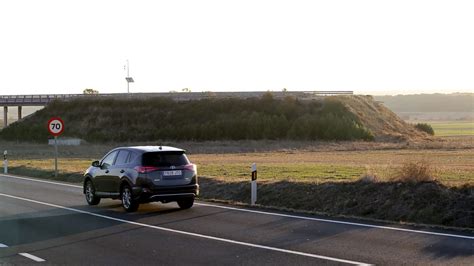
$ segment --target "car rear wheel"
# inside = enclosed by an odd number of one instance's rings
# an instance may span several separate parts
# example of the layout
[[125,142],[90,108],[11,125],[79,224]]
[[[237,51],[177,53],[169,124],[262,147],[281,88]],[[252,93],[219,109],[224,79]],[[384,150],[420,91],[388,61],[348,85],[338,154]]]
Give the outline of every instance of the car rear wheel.
[[92,182],[93,181],[88,180],[85,185],[85,196],[86,200],[89,205],[95,205],[99,204],[101,199],[95,195],[95,188]]
[[128,212],[133,212],[137,210],[139,206],[139,204],[133,197],[131,188],[127,185],[123,185],[121,191],[121,195],[122,205],[124,209]]
[[194,198],[192,197],[188,198],[186,198],[178,200],[177,203],[181,209],[188,209],[192,207],[194,202]]

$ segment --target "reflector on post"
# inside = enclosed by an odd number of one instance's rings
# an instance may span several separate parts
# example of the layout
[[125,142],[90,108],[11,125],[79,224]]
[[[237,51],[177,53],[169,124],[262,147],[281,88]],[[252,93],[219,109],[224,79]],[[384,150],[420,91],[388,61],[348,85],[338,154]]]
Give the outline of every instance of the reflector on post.
[[255,205],[257,198],[257,167],[256,163],[253,163],[251,167],[252,172],[251,177],[251,204],[252,206]]
[[4,174],[8,174],[8,163],[7,154],[7,150],[5,150],[3,154],[4,156],[3,167],[4,165]]

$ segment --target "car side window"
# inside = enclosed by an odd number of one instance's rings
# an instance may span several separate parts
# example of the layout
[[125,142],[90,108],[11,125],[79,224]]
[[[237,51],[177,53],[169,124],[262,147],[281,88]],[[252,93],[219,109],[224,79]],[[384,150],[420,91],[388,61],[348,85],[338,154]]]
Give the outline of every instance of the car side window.
[[131,163],[132,162],[137,158],[137,154],[134,152],[130,152],[129,156],[127,160],[127,163]]
[[125,150],[120,150],[117,156],[117,158],[114,165],[122,165],[127,164],[127,159],[129,155],[129,151]]
[[112,165],[117,154],[117,151],[114,151],[106,156],[102,161],[101,166],[102,169],[106,169],[110,167]]

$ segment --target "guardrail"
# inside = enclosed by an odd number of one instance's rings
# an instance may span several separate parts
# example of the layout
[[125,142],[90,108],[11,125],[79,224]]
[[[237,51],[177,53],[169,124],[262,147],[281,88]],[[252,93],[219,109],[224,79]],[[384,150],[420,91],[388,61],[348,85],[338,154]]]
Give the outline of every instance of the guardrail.
[[0,96],[0,105],[5,106],[37,106],[46,105],[52,101],[58,99],[65,100],[63,99],[68,99],[80,96],[83,96],[80,94],[56,94],[54,95],[6,95]]
[[[104,97],[123,98],[127,97],[138,98],[163,97],[168,97],[177,100],[186,100],[208,98],[222,98],[237,97],[242,98],[259,97],[268,92],[264,91],[234,92],[209,92],[177,92],[155,93],[130,93],[94,94],[61,94],[27,95],[0,95],[0,106],[44,106],[55,100],[68,100],[77,98],[96,97]],[[347,95],[352,95],[354,91],[270,91],[276,98],[290,95],[301,98],[306,98],[314,96]]]

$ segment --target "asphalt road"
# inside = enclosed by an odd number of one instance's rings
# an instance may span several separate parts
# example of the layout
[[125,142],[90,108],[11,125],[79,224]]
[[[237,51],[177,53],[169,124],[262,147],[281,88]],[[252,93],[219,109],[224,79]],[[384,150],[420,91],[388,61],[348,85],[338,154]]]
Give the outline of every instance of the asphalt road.
[[452,231],[431,231],[423,229],[313,216],[295,215],[291,213],[266,211],[199,202],[189,210],[179,210],[175,203],[166,204],[156,203],[141,205],[137,213],[124,213],[118,201],[104,200],[97,206],[87,206],[80,186],[0,175],[0,264],[97,264],[101,265],[142,264],[168,265],[195,264],[218,265],[260,265],[379,264],[383,265],[406,264],[429,264],[474,265],[474,235]]

